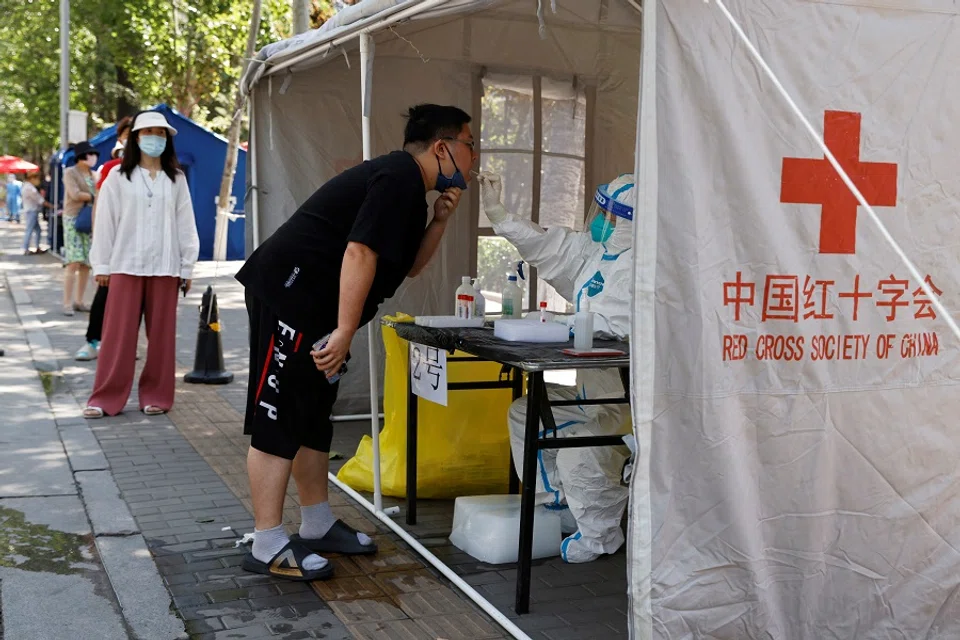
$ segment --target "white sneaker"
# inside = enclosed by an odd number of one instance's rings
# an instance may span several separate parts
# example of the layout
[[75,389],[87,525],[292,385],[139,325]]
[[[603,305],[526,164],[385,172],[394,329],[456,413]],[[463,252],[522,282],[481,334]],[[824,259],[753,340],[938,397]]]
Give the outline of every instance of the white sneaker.
[[98,346],[92,343],[87,343],[77,351],[75,355],[75,360],[80,361],[91,361],[97,359],[98,355]]

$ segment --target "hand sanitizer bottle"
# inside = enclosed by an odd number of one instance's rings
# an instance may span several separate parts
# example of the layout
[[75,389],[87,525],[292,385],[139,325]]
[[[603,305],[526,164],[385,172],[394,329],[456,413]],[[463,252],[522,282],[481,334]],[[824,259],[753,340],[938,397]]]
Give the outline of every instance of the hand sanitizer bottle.
[[580,309],[575,315],[574,322],[574,349],[578,351],[587,351],[593,348],[593,339],[594,335],[593,324],[593,315],[589,310],[589,298],[584,296]]
[[456,292],[456,308],[455,315],[459,318],[470,319],[475,317],[476,313],[475,302],[476,292],[472,286],[470,276],[462,276],[462,283]]
[[505,319],[517,319],[521,318],[522,308],[523,291],[517,282],[517,275],[512,274],[507,277],[507,283],[504,287],[502,293],[502,317]]

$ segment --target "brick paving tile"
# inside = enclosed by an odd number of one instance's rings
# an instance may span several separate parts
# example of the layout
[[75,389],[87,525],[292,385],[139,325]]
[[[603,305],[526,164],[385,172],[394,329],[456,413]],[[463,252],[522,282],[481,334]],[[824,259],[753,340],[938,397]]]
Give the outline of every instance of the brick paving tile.
[[[71,364],[64,372],[64,392],[51,398],[60,425],[88,424],[98,440],[119,487],[155,557],[162,576],[195,638],[261,637],[307,638],[323,632],[297,626],[308,618],[342,622],[328,637],[415,638],[434,636],[406,616],[436,619],[446,614],[429,615],[457,601],[467,609],[449,614],[483,616],[475,604],[453,592],[405,543],[336,488],[331,486],[330,503],[339,518],[376,539],[381,553],[372,557],[331,557],[337,577],[327,582],[298,586],[242,571],[238,565],[249,548],[233,548],[235,539],[252,530],[250,491],[245,462],[249,441],[241,434],[246,380],[246,316],[241,289],[224,270],[216,283],[222,316],[225,366],[237,376],[234,384],[218,387],[177,383],[176,405],[168,415],[148,418],[136,411],[135,398],[124,415],[89,423],[78,418],[90,388],[96,363],[73,363],[72,354],[81,343],[86,322],[66,322],[58,315],[60,265],[52,262],[38,264],[34,276],[47,278],[52,285],[30,289],[35,307],[48,310],[42,320],[58,358]],[[626,629],[625,552],[585,565],[565,565],[557,558],[537,561],[533,574],[531,614],[519,617],[512,611],[516,573],[513,565],[493,566],[479,562],[452,546],[448,540],[453,512],[453,500],[421,500],[418,526],[405,528],[523,628],[545,640],[557,640],[542,634],[567,626],[558,637],[591,637],[591,621],[606,627],[605,640]],[[178,355],[181,374],[193,366],[198,295],[180,304]],[[369,430],[368,422],[336,424],[334,448],[345,456],[330,463],[336,472]],[[283,514],[285,524],[292,533],[299,524],[299,504],[291,481]],[[269,621],[292,626],[272,630],[263,620],[281,610],[297,618]],[[619,615],[619,623],[611,625],[587,614],[592,611]],[[385,496],[385,505],[403,505],[403,500]],[[220,620],[225,616],[239,625],[228,630]],[[211,278],[199,278],[196,290],[202,291]],[[563,612],[578,624],[563,622]],[[360,619],[358,611],[375,618]],[[364,610],[362,602],[377,602]],[[576,636],[569,628],[589,634]]]
[[380,550],[377,555],[367,556],[358,556],[354,558],[355,563],[364,574],[371,574],[381,572],[412,570],[421,569],[423,566],[422,562],[410,553],[399,551],[392,551]]
[[359,576],[355,577],[334,578],[323,581],[317,581],[310,583],[314,591],[325,601],[364,599],[382,597],[385,593],[381,586],[368,577]]
[[344,556],[332,556],[327,559],[334,566],[334,576],[340,578],[365,575],[370,572],[361,570],[357,563],[355,558]]
[[407,615],[389,599],[384,598],[380,599],[370,599],[330,602],[331,608],[339,618],[349,624],[353,624],[404,619]]
[[274,634],[263,624],[234,629],[227,629],[211,633],[208,633],[197,636],[195,640],[273,640]]
[[359,640],[436,640],[435,636],[430,634],[422,628],[413,620],[396,620],[392,621],[382,621],[348,626],[348,630]]
[[412,618],[418,618],[449,614],[470,612],[473,604],[461,598],[452,590],[446,587],[441,588],[428,591],[421,591],[397,594],[395,599],[405,613]]
[[438,589],[444,586],[425,569],[413,571],[402,571],[374,574],[373,579],[383,590],[388,595]]
[[243,611],[232,614],[221,616],[220,621],[225,628],[239,628],[247,626],[255,622],[261,622],[268,625],[279,621],[290,620],[295,620],[301,617],[292,607],[281,607],[273,609],[268,609],[255,612],[251,611],[243,612]]
[[609,640],[618,640],[627,637],[626,633],[621,634],[616,632],[608,626],[600,623],[571,627],[570,626],[559,628],[540,631],[543,636],[549,640],[584,640],[588,639]]
[[446,640],[475,640],[497,638],[503,637],[497,627],[483,616],[472,613],[459,613],[415,619],[416,623],[427,632],[433,638],[442,638]]

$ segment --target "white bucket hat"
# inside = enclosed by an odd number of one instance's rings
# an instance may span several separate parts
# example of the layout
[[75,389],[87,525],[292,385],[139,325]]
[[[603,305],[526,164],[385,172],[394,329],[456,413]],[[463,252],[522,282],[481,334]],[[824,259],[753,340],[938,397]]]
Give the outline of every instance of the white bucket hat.
[[137,116],[131,131],[134,132],[145,128],[160,127],[166,128],[171,136],[177,136],[177,130],[168,123],[162,113],[154,111],[146,111]]

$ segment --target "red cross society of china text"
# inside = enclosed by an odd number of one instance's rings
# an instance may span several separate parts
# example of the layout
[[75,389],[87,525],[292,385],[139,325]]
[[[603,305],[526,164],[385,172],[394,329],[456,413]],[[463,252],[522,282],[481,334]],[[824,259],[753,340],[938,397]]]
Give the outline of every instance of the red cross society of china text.
[[[833,319],[839,312],[856,323],[872,304],[887,322],[910,317],[916,320],[933,320],[937,317],[932,302],[920,287],[911,288],[909,280],[897,278],[894,274],[878,279],[874,287],[857,273],[849,283],[839,284],[835,279],[820,279],[810,276],[767,274],[762,282],[745,281],[742,271],[738,271],[734,279],[723,283],[723,306],[729,309],[735,322],[740,322],[745,309],[759,310],[761,323],[772,325]],[[746,334],[725,334],[722,340],[722,356],[724,361],[744,360],[751,355],[759,360],[798,361],[808,358],[813,361],[906,358],[938,355],[940,342],[935,331],[920,331],[915,333],[847,334],[822,334],[811,336],[760,333],[752,343]],[[943,293],[928,274],[924,280],[938,297]],[[837,294],[839,309],[829,307],[828,302],[832,294]]]

